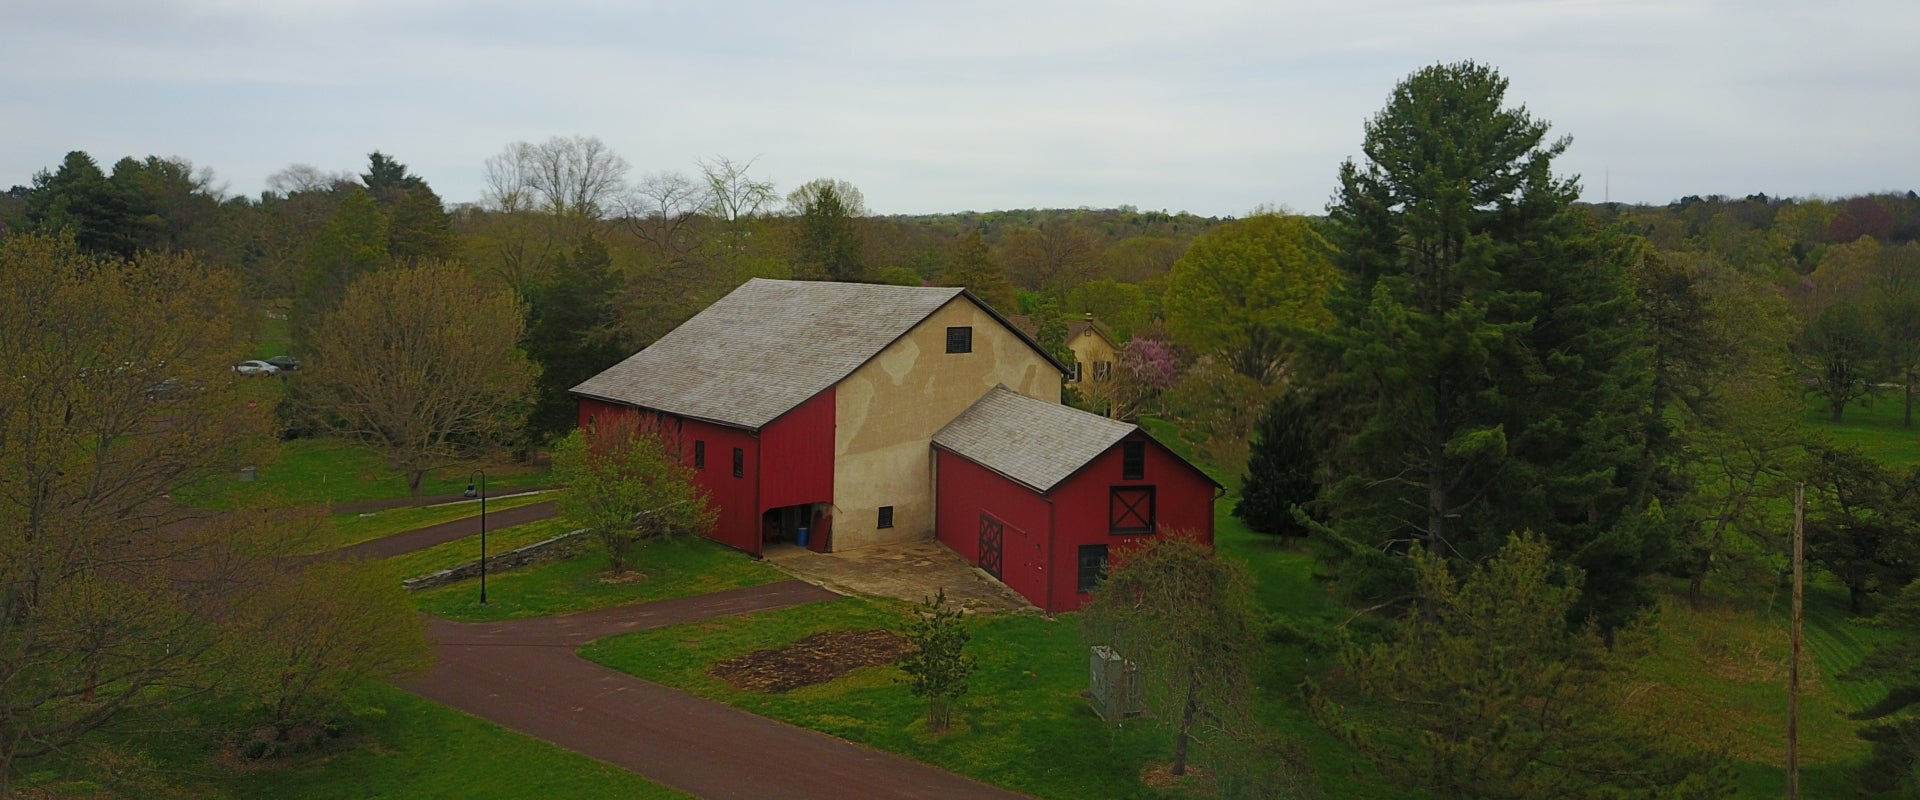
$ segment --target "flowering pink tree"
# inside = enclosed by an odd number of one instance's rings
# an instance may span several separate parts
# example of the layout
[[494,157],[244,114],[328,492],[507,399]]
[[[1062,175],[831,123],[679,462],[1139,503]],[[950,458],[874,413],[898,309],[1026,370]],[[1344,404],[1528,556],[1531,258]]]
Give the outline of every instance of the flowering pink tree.
[[1119,374],[1111,386],[1109,401],[1111,415],[1116,418],[1131,418],[1157,400],[1161,393],[1170,388],[1177,382],[1179,375],[1178,358],[1172,346],[1164,340],[1136,337],[1121,347],[1119,355]]

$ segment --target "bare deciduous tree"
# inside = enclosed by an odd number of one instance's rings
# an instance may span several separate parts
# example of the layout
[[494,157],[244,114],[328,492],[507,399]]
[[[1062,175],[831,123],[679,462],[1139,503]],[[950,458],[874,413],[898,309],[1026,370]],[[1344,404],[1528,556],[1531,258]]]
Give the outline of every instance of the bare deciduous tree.
[[481,286],[466,270],[446,262],[429,262],[413,267],[373,273],[352,284],[337,310],[320,318],[311,340],[312,369],[303,377],[315,408],[336,431],[380,447],[416,496],[427,471],[504,442],[522,427],[528,410],[535,369],[519,348],[525,327],[524,307],[512,290]]

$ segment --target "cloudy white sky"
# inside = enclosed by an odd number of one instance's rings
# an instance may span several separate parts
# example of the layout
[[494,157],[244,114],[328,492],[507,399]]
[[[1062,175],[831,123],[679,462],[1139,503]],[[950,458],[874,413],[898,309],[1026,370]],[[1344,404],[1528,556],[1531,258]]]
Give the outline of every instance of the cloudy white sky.
[[1090,205],[1238,215],[1261,203],[1318,213],[1332,194],[1339,161],[1358,154],[1364,121],[1379,109],[1396,81],[1425,64],[1476,58],[1511,78],[1509,96],[1575,139],[1560,170],[1582,175],[1587,199],[1663,203],[1687,194],[1839,195],[1920,187],[1920,3],[1915,0],[1322,0],[1318,2],[791,2],[657,3],[619,0],[0,0],[0,187],[24,183],[75,148],[107,164],[125,155],[179,156],[212,168],[234,193],[257,194],[268,175],[294,162],[357,172],[374,148],[396,156],[453,202],[478,199],[484,160],[510,142],[576,134],[600,137],[641,172],[686,171],[701,157],[758,158],[753,171],[787,188],[823,175],[854,182],[880,214]]

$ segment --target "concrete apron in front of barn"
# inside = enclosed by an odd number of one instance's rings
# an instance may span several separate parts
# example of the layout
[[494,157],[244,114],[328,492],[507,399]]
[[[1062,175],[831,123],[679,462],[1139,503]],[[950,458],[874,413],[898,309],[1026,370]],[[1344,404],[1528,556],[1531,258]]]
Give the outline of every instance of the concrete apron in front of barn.
[[1015,611],[1039,611],[1034,605],[1008,587],[966,562],[961,556],[937,540],[929,539],[879,545],[823,555],[788,543],[767,545],[762,555],[767,562],[800,579],[836,591],[888,597],[919,603],[944,589],[948,604],[973,613],[993,613]]

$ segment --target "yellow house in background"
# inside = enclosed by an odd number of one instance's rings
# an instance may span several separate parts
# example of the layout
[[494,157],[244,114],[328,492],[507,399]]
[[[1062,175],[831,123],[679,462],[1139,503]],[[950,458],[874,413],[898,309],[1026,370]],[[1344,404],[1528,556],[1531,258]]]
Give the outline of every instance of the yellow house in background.
[[[1065,344],[1075,355],[1064,381],[1067,386],[1077,388],[1083,395],[1098,389],[1097,385],[1113,380],[1117,363],[1119,346],[1108,329],[1088,312],[1083,319],[1068,323]],[[1007,316],[1008,321],[1030,338],[1038,337],[1039,323],[1027,315]]]
[[1084,319],[1069,323],[1066,344],[1074,354],[1073,371],[1067,377],[1068,384],[1091,383],[1104,383],[1112,380],[1118,357],[1118,347],[1104,326],[1088,313]]

